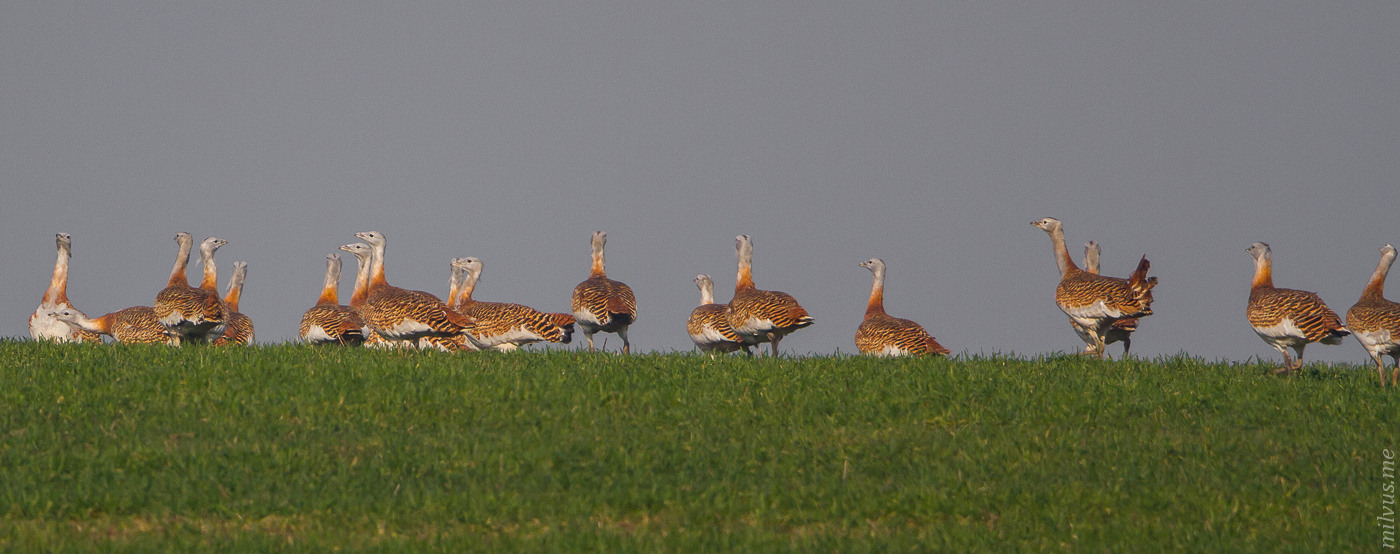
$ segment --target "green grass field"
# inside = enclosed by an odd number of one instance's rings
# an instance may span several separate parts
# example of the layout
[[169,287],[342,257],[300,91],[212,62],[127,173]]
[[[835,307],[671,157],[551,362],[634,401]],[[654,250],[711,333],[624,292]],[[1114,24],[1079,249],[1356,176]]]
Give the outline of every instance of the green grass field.
[[1290,378],[1266,376],[1266,366],[1209,363],[1184,357],[1151,361],[1101,362],[1074,357],[877,360],[841,356],[774,360],[673,355],[593,355],[571,352],[457,355],[282,346],[218,349],[44,344],[0,340],[0,550],[307,550],[775,551],[1039,550],[1352,551],[1381,547],[1382,449],[1400,450],[1396,391],[1377,387],[1373,369],[1316,365]]

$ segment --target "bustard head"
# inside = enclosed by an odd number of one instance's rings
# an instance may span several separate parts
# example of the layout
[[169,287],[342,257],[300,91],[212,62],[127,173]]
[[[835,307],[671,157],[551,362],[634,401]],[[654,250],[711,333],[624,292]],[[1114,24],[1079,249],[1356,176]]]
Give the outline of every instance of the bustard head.
[[372,247],[364,243],[351,243],[353,244],[342,245],[339,249],[349,252],[362,262],[370,256],[372,252]]
[[1030,222],[1030,224],[1039,228],[1048,233],[1053,233],[1062,228],[1061,222],[1054,218],[1044,218],[1042,219]]
[[1262,242],[1255,242],[1248,248],[1245,250],[1250,254],[1252,258],[1258,261],[1262,260],[1267,261],[1271,260],[1271,250],[1269,244]]
[[367,243],[371,246],[382,246],[386,241],[386,237],[382,232],[374,231],[370,231],[366,232],[359,232],[354,235]]

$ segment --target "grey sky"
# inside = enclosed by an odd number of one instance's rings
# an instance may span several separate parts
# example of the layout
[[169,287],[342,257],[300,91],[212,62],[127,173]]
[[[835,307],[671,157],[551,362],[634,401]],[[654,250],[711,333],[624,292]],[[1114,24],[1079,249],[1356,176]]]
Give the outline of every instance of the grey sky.
[[[236,259],[250,264],[241,310],[253,317],[261,343],[293,339],[301,313],[316,301],[326,255],[368,229],[388,236],[387,275],[393,285],[445,294],[451,256],[477,256],[486,266],[476,297],[566,312],[571,288],[588,276],[590,231],[608,231],[608,275],[635,288],[640,315],[631,333],[634,350],[690,350],[683,322],[699,298],[692,276],[712,273],[718,301],[728,301],[734,280],[734,234],[754,237],[756,284],[793,294],[818,320],[781,343],[787,352],[851,352],[871,280],[859,262],[878,256],[888,263],[886,304],[891,314],[916,320],[955,352],[1040,353],[1083,348],[1052,299],[1057,277],[1048,237],[1027,222],[1045,216],[1061,218],[1074,256],[1090,238],[1102,243],[1105,274],[1125,276],[1144,252],[1160,279],[1154,310],[1134,338],[1134,352],[1148,356],[1184,351],[1210,359],[1279,358],[1244,321],[1253,240],[1272,243],[1277,286],[1317,291],[1340,314],[1355,302],[1385,243],[1400,243],[1395,207],[1400,196],[1400,3],[1394,2],[580,2],[454,3],[0,2],[0,291],[0,336],[20,336],[50,277],[56,231],[74,235],[70,298],[91,316],[152,301],[167,279],[178,230],[230,241],[219,253],[222,288]],[[1350,338],[1341,346],[1312,346],[1306,360],[1369,361]]]

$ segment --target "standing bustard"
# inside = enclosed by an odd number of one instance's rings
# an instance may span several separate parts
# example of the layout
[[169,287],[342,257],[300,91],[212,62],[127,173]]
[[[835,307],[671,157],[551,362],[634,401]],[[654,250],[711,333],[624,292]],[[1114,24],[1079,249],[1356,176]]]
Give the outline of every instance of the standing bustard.
[[[1267,343],[1284,355],[1284,366],[1274,372],[1286,374],[1301,367],[1304,348],[1310,342],[1338,345],[1349,332],[1336,313],[1326,306],[1318,295],[1312,292],[1273,287],[1271,249],[1267,243],[1256,242],[1246,250],[1255,260],[1255,270],[1246,315],[1255,332]],[[1296,362],[1289,357],[1287,348],[1293,348],[1297,354]]]
[[[399,288],[388,284],[385,275],[385,253],[387,240],[383,233],[376,231],[356,233],[358,237],[372,247],[370,283],[361,313],[367,322],[386,340],[399,342],[416,347],[420,338],[430,336],[449,338],[470,330],[474,322],[452,310],[436,296],[426,292]],[[445,348],[443,344],[433,343],[439,348]]]
[[713,283],[710,276],[705,274],[695,276],[694,281],[701,293],[700,303],[692,312],[687,322],[687,331],[691,339],[702,352],[709,353],[712,359],[718,354],[733,352],[742,348],[746,354],[752,355],[750,348],[734,330],[725,316],[727,306],[715,303],[713,297]]
[[914,321],[892,317],[886,313],[883,304],[883,292],[886,266],[880,258],[873,258],[859,264],[873,272],[873,282],[864,319],[857,329],[854,342],[861,353],[875,356],[932,355],[948,355],[950,351],[937,342],[924,328]]
[[90,332],[69,324],[54,317],[52,313],[62,309],[77,311],[72,305],[66,294],[69,263],[71,256],[71,236],[66,233],[56,233],[57,257],[50,284],[43,296],[39,306],[30,317],[28,323],[31,338],[63,342],[102,342],[101,334]]
[[233,273],[230,279],[224,301],[228,315],[226,328],[223,335],[213,343],[217,345],[235,344],[240,345],[250,345],[254,340],[254,328],[251,319],[239,311],[239,305],[242,289],[246,278],[247,266],[245,262],[239,261],[233,263]]
[[341,273],[341,260],[337,254],[327,254],[327,265],[321,294],[316,304],[305,312],[299,326],[299,336],[303,341],[313,344],[338,344],[356,346],[365,342],[364,321],[356,311],[348,306],[339,304],[338,296]]
[[1398,255],[1394,246],[1387,244],[1381,248],[1381,259],[1358,301],[1347,313],[1346,324],[1376,363],[1381,386],[1387,386],[1382,356],[1390,355],[1395,365],[1389,384],[1395,386],[1400,375],[1400,304],[1383,298],[1383,286],[1389,270]]
[[[1136,331],[1139,320],[1138,318],[1123,318],[1115,321],[1106,332],[1104,343],[1105,347],[1117,342],[1123,342],[1124,346],[1123,356],[1127,358],[1131,345],[1131,334]],[[1093,274],[1099,274],[1099,268],[1101,248],[1094,240],[1085,244],[1084,271]],[[1095,350],[1096,346],[1087,328],[1083,327],[1071,317],[1070,321],[1076,332],[1086,344],[1085,354],[1096,354]]]
[[503,351],[514,351],[520,346],[542,341],[567,344],[571,341],[574,322],[571,315],[545,313],[521,304],[477,301],[471,297],[483,271],[483,262],[474,257],[452,259],[454,276],[460,275],[460,289],[449,300],[454,310],[475,320],[476,324],[473,337],[480,347]]
[[606,232],[596,230],[591,237],[591,251],[592,261],[590,277],[576,286],[571,296],[571,307],[575,321],[587,339],[590,351],[594,350],[593,335],[599,332],[617,333],[623,341],[622,353],[630,353],[630,343],[627,335],[628,327],[637,320],[636,300],[632,290],[628,285],[608,278],[605,269],[604,249],[606,242]]
[[810,326],[814,323],[814,318],[790,295],[784,292],[757,289],[752,278],[752,265],[753,245],[749,235],[737,235],[736,240],[736,252],[738,269],[734,295],[726,311],[727,320],[746,345],[756,345],[766,342],[770,343],[770,353],[776,358],[780,340],[786,335],[796,330]]
[[1061,222],[1053,217],[1029,222],[1050,235],[1057,265],[1062,277],[1056,289],[1055,299],[1057,306],[1079,326],[1083,327],[1089,335],[1094,353],[1100,358],[1104,356],[1107,332],[1117,320],[1143,317],[1152,314],[1151,305],[1153,298],[1151,290],[1157,283],[1157,277],[1147,277],[1150,264],[1144,255],[1128,280],[1093,274],[1079,269],[1071,259],[1066,246]]
[[[185,342],[204,343],[222,335],[226,324],[225,306],[216,291],[189,286],[186,274],[186,268],[193,243],[190,233],[180,232],[175,238],[179,246],[177,257],[166,287],[158,293],[153,306],[154,313],[160,322]],[[217,239],[207,240],[201,245],[202,260],[206,260],[206,267],[212,263],[213,251],[220,245]]]

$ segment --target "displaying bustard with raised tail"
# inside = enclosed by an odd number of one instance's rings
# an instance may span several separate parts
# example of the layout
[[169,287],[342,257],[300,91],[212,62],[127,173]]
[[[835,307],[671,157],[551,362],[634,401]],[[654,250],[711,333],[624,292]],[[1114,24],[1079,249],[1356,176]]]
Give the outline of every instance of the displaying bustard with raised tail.
[[213,343],[217,345],[250,345],[254,340],[254,328],[251,319],[239,310],[242,289],[246,278],[247,264],[241,260],[233,263],[233,272],[228,284],[226,293],[223,300],[227,309],[227,324],[223,335]]
[[1044,218],[1030,223],[1046,232],[1051,238],[1057,265],[1061,275],[1055,296],[1057,306],[1088,333],[1092,349],[1096,356],[1103,358],[1108,333],[1113,324],[1122,319],[1143,317],[1152,314],[1151,305],[1153,298],[1151,290],[1157,283],[1157,277],[1147,277],[1150,264],[1144,255],[1129,279],[1108,277],[1083,271],[1073,263],[1066,246],[1061,222],[1053,218]]
[[523,345],[543,341],[566,344],[571,341],[573,329],[573,317],[569,317],[567,324],[561,325],[555,316],[520,304],[497,302],[484,302],[473,299],[474,290],[483,272],[483,262],[474,257],[452,259],[452,268],[461,275],[461,286],[456,296],[450,300],[453,309],[477,321],[472,336],[480,347],[503,351],[512,351]]
[[[1131,345],[1131,334],[1136,331],[1139,320],[1138,318],[1124,318],[1115,321],[1109,328],[1104,338],[1104,347],[1121,341],[1124,345],[1124,358],[1128,355]],[[1085,244],[1084,269],[1087,273],[1099,274],[1099,268],[1101,248],[1094,240]],[[1083,327],[1071,317],[1070,321],[1076,332],[1086,344],[1085,354],[1097,354],[1094,341],[1087,328]]]
[[321,294],[315,305],[304,313],[299,326],[299,336],[303,341],[313,344],[336,344],[356,346],[362,344],[365,340],[364,321],[356,310],[339,303],[338,296],[342,265],[338,254],[327,254],[327,265]]
[[575,321],[587,339],[590,351],[594,350],[593,335],[599,332],[617,333],[623,341],[622,353],[630,353],[630,342],[627,335],[628,327],[637,320],[636,300],[632,290],[628,285],[608,278],[605,269],[604,248],[606,244],[606,232],[596,230],[591,237],[591,251],[592,261],[590,277],[576,286],[571,296],[571,307]]
[[59,310],[66,309],[77,311],[67,296],[67,287],[69,264],[71,256],[71,236],[66,233],[56,233],[57,257],[50,283],[43,296],[40,304],[28,320],[29,333],[33,339],[61,342],[102,342],[101,334],[83,330],[58,319],[51,314]]
[[701,296],[700,304],[694,308],[687,321],[687,331],[691,339],[701,351],[709,353],[712,358],[717,354],[723,354],[743,349],[746,354],[752,355],[750,348],[734,330],[728,321],[725,314],[727,306],[723,304],[715,304],[713,296],[713,282],[710,276],[702,274],[696,276],[693,280],[699,289]]
[[[1298,290],[1275,288],[1272,279],[1272,259],[1270,245],[1256,241],[1246,251],[1254,258],[1255,268],[1247,310],[1247,318],[1257,334],[1268,344],[1284,355],[1284,366],[1274,372],[1285,374],[1302,367],[1302,357],[1305,346],[1311,342],[1337,345],[1350,333],[1335,312],[1328,307],[1316,293]],[[1296,362],[1290,358],[1287,348],[1292,348],[1297,354]]]
[[1347,313],[1346,324],[1376,363],[1381,386],[1387,385],[1382,356],[1389,355],[1394,363],[1389,385],[1395,386],[1400,375],[1400,304],[1383,298],[1383,287],[1389,270],[1397,256],[1397,249],[1388,243],[1381,248],[1381,259],[1356,304]]
[[[216,290],[207,290],[189,285],[186,275],[186,268],[193,244],[192,238],[189,233],[179,232],[175,238],[179,246],[177,257],[166,287],[157,294],[153,307],[155,315],[162,324],[173,333],[180,336],[182,342],[204,343],[222,336],[226,321],[225,307]],[[218,248],[218,243],[207,239],[201,246],[202,259],[212,266],[213,250]]]
[[737,235],[736,239],[737,275],[734,296],[728,306],[725,317],[746,345],[756,345],[766,342],[770,343],[770,353],[776,358],[780,339],[796,330],[813,325],[814,319],[791,295],[784,292],[757,289],[752,278],[753,243],[748,235]]
[[[367,323],[386,340],[418,347],[420,338],[430,336],[449,338],[471,330],[474,325],[472,320],[452,310],[439,298],[428,292],[404,289],[390,285],[385,278],[385,253],[387,240],[382,232],[370,231],[355,234],[372,248],[370,281],[366,297],[360,311]],[[443,344],[434,343],[437,348],[445,348]]]
[[133,344],[163,344],[178,346],[181,340],[179,335],[171,331],[158,320],[151,306],[135,306],[116,311],[96,318],[89,318],[79,311],[71,308],[63,308],[50,313],[54,318],[90,333],[112,336],[118,342]]
[[855,335],[855,344],[862,354],[880,356],[931,355],[948,355],[950,351],[939,343],[919,324],[911,320],[892,317],[884,310],[883,295],[886,266],[880,258],[873,258],[859,264],[872,272],[873,282],[864,318]]

